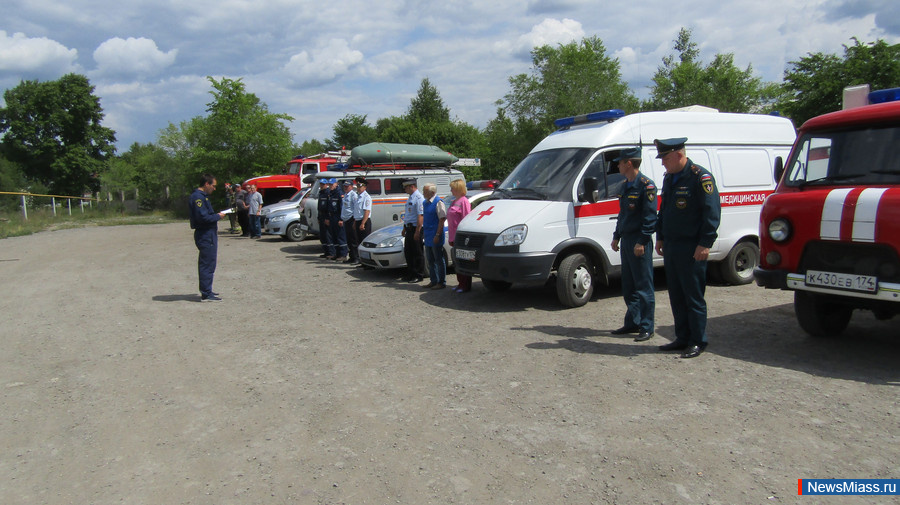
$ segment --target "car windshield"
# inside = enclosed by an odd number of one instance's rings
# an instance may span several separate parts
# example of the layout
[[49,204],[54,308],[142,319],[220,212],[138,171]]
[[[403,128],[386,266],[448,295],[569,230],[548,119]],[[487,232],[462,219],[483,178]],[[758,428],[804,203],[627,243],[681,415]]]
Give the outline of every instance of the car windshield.
[[816,132],[808,133],[803,136],[788,163],[785,184],[790,186],[860,184],[900,184],[900,127],[891,126],[883,128],[875,128],[822,133]]
[[587,148],[564,148],[537,152],[529,154],[507,177],[495,192],[495,197],[505,198],[568,201],[572,201],[572,186],[578,174],[593,151]]

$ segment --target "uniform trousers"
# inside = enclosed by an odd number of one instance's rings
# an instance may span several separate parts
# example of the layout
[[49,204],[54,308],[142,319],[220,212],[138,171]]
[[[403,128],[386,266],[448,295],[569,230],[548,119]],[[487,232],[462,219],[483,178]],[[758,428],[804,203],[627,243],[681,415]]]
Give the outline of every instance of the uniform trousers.
[[331,234],[331,227],[326,225],[324,218],[318,219],[319,227],[319,238],[323,248],[323,253],[328,256],[333,257],[335,256],[334,246]]
[[665,240],[663,247],[667,287],[675,325],[675,342],[705,347],[707,342],[706,328],[707,320],[707,306],[705,296],[707,261],[694,261],[693,256],[698,243],[694,240],[681,241],[677,240]]
[[410,277],[424,278],[426,275],[424,263],[424,247],[421,235],[417,241],[414,237],[417,226],[408,224],[404,226],[404,253],[409,274],[407,275]]
[[203,296],[210,296],[212,292],[213,279],[217,261],[217,232],[216,228],[211,228],[207,229],[194,229],[194,236],[195,244],[199,251],[198,264],[199,290]]
[[634,248],[642,235],[626,236],[621,237],[620,246],[620,251],[622,266],[622,293],[627,309],[624,320],[624,328],[639,328],[641,332],[654,333],[655,300],[652,257],[653,245],[652,241],[644,246],[644,254],[640,257],[634,256]]
[[358,230],[355,219],[351,217],[350,219],[343,221],[343,227],[345,231],[348,250],[348,258],[354,261],[358,259]]

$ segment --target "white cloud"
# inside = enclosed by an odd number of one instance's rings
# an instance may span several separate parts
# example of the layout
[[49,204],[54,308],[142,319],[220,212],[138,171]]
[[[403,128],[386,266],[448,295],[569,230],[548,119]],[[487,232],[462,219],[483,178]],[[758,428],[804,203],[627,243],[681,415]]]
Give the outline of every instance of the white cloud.
[[311,52],[305,50],[292,56],[283,69],[288,75],[294,87],[311,87],[331,82],[346,74],[351,69],[363,61],[363,52],[351,49],[347,41],[342,39],[330,39]]
[[68,48],[58,42],[44,37],[36,38],[30,38],[22,33],[15,33],[9,37],[6,31],[0,30],[0,73],[22,73],[27,74],[34,73],[40,76],[61,74],[76,70],[77,50]]
[[389,51],[378,55],[366,61],[362,66],[361,72],[363,76],[378,79],[387,79],[398,75],[402,72],[408,72],[420,65],[420,58],[415,55],[396,50],[397,51]]
[[529,33],[522,35],[514,42],[501,41],[494,46],[501,52],[511,53],[522,58],[528,58],[533,48],[547,45],[554,46],[580,40],[586,36],[581,23],[567,18],[560,20],[548,18],[533,27]]
[[132,38],[124,39],[116,37],[105,41],[94,51],[93,57],[97,64],[97,71],[104,74],[129,74],[152,75],[173,64],[178,51],[174,49],[168,52],[161,52],[153,40],[145,38]]

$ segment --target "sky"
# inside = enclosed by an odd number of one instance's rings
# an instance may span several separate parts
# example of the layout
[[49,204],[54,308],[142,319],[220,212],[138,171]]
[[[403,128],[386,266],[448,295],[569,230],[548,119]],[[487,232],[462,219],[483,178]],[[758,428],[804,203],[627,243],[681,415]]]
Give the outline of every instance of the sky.
[[509,77],[531,71],[531,51],[535,46],[564,44],[597,35],[603,42],[609,55],[619,60],[622,77],[640,98],[647,98],[651,79],[664,57],[674,53],[673,42],[682,27],[690,29],[705,64],[717,54],[732,53],[739,68],[750,66],[764,81],[782,81],[786,64],[816,51],[843,55],[843,46],[852,40],[900,42],[900,2],[893,0],[757,0],[750,3],[724,0],[605,0],[336,0],[315,2],[303,0],[5,0],[0,25],[0,90],[13,88],[23,80],[54,80],[72,72],[88,76],[105,112],[104,125],[116,131],[118,151],[124,152],[134,143],[155,142],[161,129],[205,114],[212,88],[207,77],[238,79],[274,113],[286,113],[295,119],[289,125],[296,143],[331,138],[334,122],[348,114],[366,115],[368,122],[405,113],[423,78],[427,77],[439,92],[452,117],[483,129],[496,114],[497,103],[509,90]]

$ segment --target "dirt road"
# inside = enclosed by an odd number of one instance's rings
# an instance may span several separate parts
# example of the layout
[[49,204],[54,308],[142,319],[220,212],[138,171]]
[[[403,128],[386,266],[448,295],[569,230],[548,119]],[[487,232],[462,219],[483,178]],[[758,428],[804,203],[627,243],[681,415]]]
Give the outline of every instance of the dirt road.
[[[710,349],[699,358],[686,361],[656,350],[673,332],[664,279],[657,286],[657,338],[641,343],[608,334],[621,323],[624,308],[615,287],[601,291],[585,308],[563,310],[549,288],[514,289],[499,296],[485,291],[477,279],[471,294],[429,291],[400,282],[392,272],[368,272],[319,260],[316,243],[289,244],[275,239],[251,240],[221,234],[215,287],[226,301],[198,303],[195,249],[186,223],[65,230],[0,240],[0,276],[3,282],[0,390],[0,504],[363,504],[816,503],[815,497],[797,497],[797,478],[900,478],[899,324],[857,312],[844,339],[818,340],[803,335],[793,317],[790,294],[749,286],[708,288]],[[887,503],[874,497],[844,497],[828,503]]]

